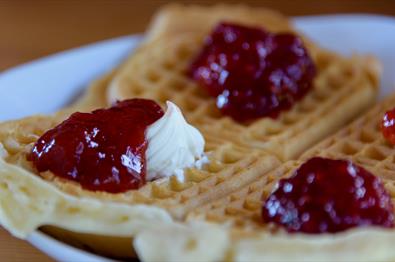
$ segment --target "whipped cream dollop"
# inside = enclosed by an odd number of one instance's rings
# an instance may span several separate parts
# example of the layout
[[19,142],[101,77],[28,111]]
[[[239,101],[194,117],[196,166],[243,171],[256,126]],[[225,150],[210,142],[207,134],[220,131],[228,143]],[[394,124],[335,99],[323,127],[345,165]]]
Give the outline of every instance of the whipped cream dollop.
[[174,103],[167,101],[167,110],[163,116],[147,128],[146,135],[148,142],[148,147],[146,152],[147,166],[147,175],[146,179],[149,181],[155,179],[167,177],[174,175],[181,181],[184,181],[183,170],[185,168],[195,166],[201,166],[201,163],[207,160],[204,154],[204,149],[205,141],[199,130],[186,122],[180,109]]

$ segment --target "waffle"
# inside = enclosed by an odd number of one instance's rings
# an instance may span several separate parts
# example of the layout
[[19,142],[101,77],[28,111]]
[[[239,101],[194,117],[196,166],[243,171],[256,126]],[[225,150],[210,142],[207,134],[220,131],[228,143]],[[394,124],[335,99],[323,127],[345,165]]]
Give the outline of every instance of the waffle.
[[[68,243],[81,248],[110,256],[135,256],[134,251],[130,247],[130,235],[154,223],[173,221],[168,212],[156,207],[149,207],[141,205],[128,205],[80,195],[70,194],[51,183],[46,182],[35,174],[30,163],[26,161],[26,154],[39,136],[47,130],[58,124],[75,111],[89,111],[106,105],[105,91],[112,74],[108,74],[91,85],[82,97],[77,100],[73,105],[50,116],[34,116],[15,121],[11,121],[0,124],[0,224],[7,229],[14,235],[20,238],[26,238],[30,232],[39,228],[64,242]],[[109,241],[113,245],[108,245]]]
[[278,119],[264,118],[248,123],[239,123],[221,114],[215,105],[215,99],[208,97],[200,87],[186,76],[185,71],[202,46],[205,37],[218,21],[227,20],[249,25],[262,26],[273,32],[294,31],[287,19],[278,14],[264,9],[233,6],[196,7],[172,5],[159,12],[148,32],[146,41],[125,63],[117,73],[107,91],[109,102],[134,97],[151,98],[163,104],[168,100],[175,102],[182,110],[188,120],[202,132],[206,139],[209,151],[213,141],[219,144],[231,142],[238,145],[266,150],[284,161],[295,158],[312,145],[339,128],[374,103],[381,69],[377,61],[372,57],[355,55],[350,58],[344,58],[320,48],[304,38],[307,47],[318,69],[318,74],[314,82],[314,87],[305,98],[295,104],[291,110],[281,113]]
[[[0,184],[4,185],[0,195],[0,202],[9,203],[27,211],[31,209],[41,211],[30,213],[27,227],[19,228],[16,214],[9,207],[1,206],[0,222],[15,235],[21,237],[26,237],[28,233],[43,225],[53,225],[70,230],[74,233],[52,228],[45,230],[66,242],[81,246],[102,254],[120,257],[133,256],[129,238],[135,234],[135,228],[142,228],[141,223],[146,226],[158,223],[163,220],[181,220],[187,212],[203,204],[225,195],[254,180],[258,177],[279,165],[280,161],[272,155],[259,151],[246,150],[231,144],[223,144],[214,151],[209,154],[210,163],[206,165],[201,169],[185,169],[185,181],[181,183],[174,176],[167,180],[160,180],[149,182],[138,190],[133,190],[120,194],[113,194],[83,190],[78,183],[59,178],[48,172],[36,174],[30,162],[26,161],[26,155],[31,149],[33,144],[42,133],[63,119],[63,113],[58,117],[32,117],[14,122],[5,123],[0,125],[0,146],[1,156],[5,159],[0,161]],[[128,213],[136,213],[134,207],[146,207],[138,210],[142,213],[136,217],[119,214],[115,208],[103,207],[102,210],[114,213],[115,219],[108,219],[100,213],[94,213],[84,212],[85,206],[79,203],[85,199],[94,199],[94,205],[104,206],[106,202],[122,204],[128,207]],[[115,249],[113,245],[103,245],[109,241],[107,235],[119,233],[117,221],[133,221],[127,231],[123,226],[123,232],[127,232],[128,238],[124,236],[117,237],[110,243],[118,243]],[[74,215],[84,221],[91,221],[92,225],[87,233],[84,223],[80,223],[73,219],[69,219]],[[72,204],[68,204],[69,199],[64,200],[63,194],[73,197],[78,204],[75,209]],[[24,197],[38,202],[39,207],[25,203]],[[48,195],[52,198],[61,200],[48,203],[41,197]],[[51,187],[51,192],[45,195],[40,193],[42,187]],[[101,228],[104,223],[109,227],[114,226],[114,231],[105,231]],[[78,235],[73,232],[82,232],[87,234]],[[59,218],[64,223],[58,224]],[[20,187],[14,186],[23,183]],[[32,219],[34,223],[28,223]]]
[[[150,182],[138,190],[132,190],[126,193],[116,194],[83,190],[78,183],[57,177],[49,172],[45,172],[38,174],[43,178],[70,195],[82,197],[92,197],[100,199],[131,204],[145,204],[161,206],[169,210],[175,218],[181,219],[186,212],[205,202],[212,200],[218,196],[222,196],[236,189],[241,185],[247,184],[260,175],[278,166],[281,161],[266,152],[249,150],[228,143],[220,146],[207,154],[211,161],[200,169],[192,168],[185,170],[185,181],[181,182],[174,177],[167,179],[162,179]],[[11,164],[18,165],[31,172],[35,172],[31,162],[26,161],[26,156],[39,136],[63,119],[63,111],[59,116],[53,117],[38,116],[1,124],[0,127],[0,142],[5,152],[5,161]]]
[[385,112],[395,107],[395,95],[392,95],[377,105],[365,115],[357,120],[334,135],[323,141],[303,154],[300,159],[305,159],[313,155],[315,155],[332,158],[333,157],[348,159],[369,169],[375,174],[382,176],[385,181],[389,183],[387,186],[390,187],[391,183],[391,175],[388,176],[389,180],[387,181],[387,173],[390,172],[390,174],[395,172],[395,152],[394,147],[385,140],[382,134],[380,125]]
[[[254,180],[259,176],[280,165],[280,161],[275,156],[259,150],[252,150],[232,144],[231,142],[218,144],[214,141],[211,142],[207,155],[210,161],[200,169],[185,169],[185,182],[180,182],[175,177],[149,182],[138,190],[133,190],[120,194],[114,194],[84,190],[78,183],[57,177],[49,172],[37,174],[31,163],[25,159],[36,140],[46,131],[63,121],[70,113],[77,111],[88,111],[106,105],[105,90],[111,78],[111,74],[93,84],[82,98],[70,107],[50,116],[34,116],[23,119],[0,124],[0,196],[0,223],[18,237],[24,238],[32,231],[41,226],[45,226],[43,230],[73,245],[94,251],[101,254],[120,257],[129,257],[134,255],[130,243],[136,230],[157,223],[183,219],[186,213],[203,204],[225,195]],[[29,220],[21,221],[19,218],[29,216]],[[24,210],[25,214],[21,216],[19,210]],[[11,205],[19,208],[12,210]],[[110,213],[104,215],[103,210]]]
[[[149,232],[145,227],[166,223],[165,229],[175,226],[186,227],[178,224],[193,210],[226,196],[253,182],[280,165],[282,161],[294,158],[311,145],[340,126],[373,103],[377,89],[380,68],[374,58],[356,56],[346,59],[318,48],[305,40],[320,72],[315,81],[315,88],[291,110],[282,114],[278,119],[263,119],[247,124],[240,124],[220,114],[211,100],[193,83],[182,74],[191,58],[201,45],[204,37],[216,21],[227,18],[241,23],[263,25],[273,31],[288,31],[292,30],[286,19],[274,12],[254,8],[221,6],[209,8],[186,8],[172,5],[158,15],[149,32],[147,39],[139,49],[120,69],[98,81],[89,88],[87,95],[71,107],[51,116],[37,116],[0,124],[0,182],[1,188],[0,203],[10,199],[15,206],[36,210],[29,216],[34,223],[22,223],[9,206],[1,206],[0,222],[14,234],[22,238],[41,225],[53,225],[45,230],[69,242],[77,241],[79,246],[86,244],[99,253],[121,256],[131,256],[130,237],[137,233],[136,228]],[[185,182],[180,182],[174,177],[147,183],[144,187],[121,194],[113,194],[83,190],[77,183],[59,178],[48,172],[36,174],[30,162],[26,161],[26,156],[39,136],[63,120],[73,111],[89,111],[98,107],[104,107],[118,99],[125,99],[131,97],[143,97],[153,99],[164,105],[167,99],[175,102],[183,111],[188,121],[202,132],[206,140],[206,149],[210,162],[198,170],[193,168],[185,170]],[[48,192],[47,197],[55,201],[43,200],[40,192]],[[85,222],[90,221],[89,226],[72,219],[75,214],[78,219]],[[190,18],[180,23],[180,15]],[[97,210],[108,210],[109,217]],[[37,200],[37,206],[25,200]],[[111,233],[108,227],[115,227]],[[76,232],[83,233],[78,238]],[[93,211],[87,207],[93,205]]]
[[[319,156],[334,159],[348,159],[361,166],[380,177],[385,187],[395,203],[395,149],[383,137],[380,130],[380,123],[384,113],[395,106],[395,94],[376,106],[363,116],[341,130],[304,153],[298,160],[289,161],[241,189],[232,193],[225,197],[207,204],[189,213],[187,217],[187,222],[206,221],[230,228],[232,243],[228,245],[228,250],[221,255],[233,256],[230,260],[241,260],[246,261],[266,259],[270,261],[275,260],[289,260],[296,261],[300,260],[317,261],[339,260],[346,261],[394,261],[395,253],[391,245],[395,239],[395,230],[369,228],[355,229],[333,235],[315,235],[311,236],[300,234],[289,235],[279,228],[269,224],[262,224],[261,211],[263,200],[267,198],[279,179],[291,176],[298,167],[309,158]],[[151,232],[143,234],[137,243],[137,247],[144,244],[146,239],[150,239]],[[142,256],[152,256],[148,253],[143,249]]]

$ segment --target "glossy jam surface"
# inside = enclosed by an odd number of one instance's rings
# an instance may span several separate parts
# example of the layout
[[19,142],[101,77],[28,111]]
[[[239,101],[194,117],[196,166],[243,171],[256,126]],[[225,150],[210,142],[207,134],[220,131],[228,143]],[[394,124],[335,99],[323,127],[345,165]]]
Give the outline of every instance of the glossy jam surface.
[[188,70],[188,74],[212,96],[216,97],[217,107],[225,114],[238,121],[252,120],[261,117],[277,117],[281,111],[289,109],[295,102],[303,97],[312,86],[312,81],[316,73],[314,64],[300,38],[295,35],[288,33],[275,34],[267,32],[261,29],[226,23],[220,23],[206,39],[203,49],[193,62]]
[[344,160],[333,160],[317,157],[309,160],[298,168],[293,176],[279,181],[279,186],[268,198],[264,203],[262,211],[264,222],[273,222],[286,228],[288,232],[322,233],[326,232],[333,233],[346,230],[353,227],[373,225],[385,227],[393,227],[394,221],[393,208],[389,194],[385,190],[379,179],[364,169]]
[[117,193],[132,189],[137,189],[145,183],[146,162],[145,155],[147,144],[145,133],[147,127],[161,117],[164,113],[158,104],[151,100],[139,99],[131,99],[116,103],[112,108],[95,110],[91,113],[74,113],[66,120],[41,136],[35,144],[28,159],[32,161],[39,172],[50,171],[57,176],[79,182],[84,189]]
[[382,120],[381,127],[382,133],[385,139],[393,145],[395,145],[395,107],[394,109],[387,111],[384,115]]

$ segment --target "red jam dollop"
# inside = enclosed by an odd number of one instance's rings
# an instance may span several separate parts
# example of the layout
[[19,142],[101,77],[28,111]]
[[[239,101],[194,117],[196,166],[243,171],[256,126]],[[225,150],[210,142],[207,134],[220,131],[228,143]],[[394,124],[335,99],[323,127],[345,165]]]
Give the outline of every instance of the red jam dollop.
[[316,73],[316,68],[301,40],[298,36],[290,33],[269,33],[259,28],[249,27],[227,23],[220,23],[206,39],[203,49],[190,66],[187,74],[206,90],[211,96],[216,97],[216,105],[223,113],[238,121],[252,120],[261,117],[277,117],[281,111],[289,109],[295,102],[303,97],[312,87],[312,81]]
[[96,110],[90,113],[74,113],[65,121],[42,135],[35,144],[27,159],[31,161],[39,172],[50,171],[57,176],[78,182],[84,189],[114,193],[118,193],[138,188],[145,184],[146,162],[145,153],[148,143],[145,137],[146,128],[165,114],[160,106],[152,100],[140,99],[131,99],[116,103],[112,108]]
[[322,233],[326,232],[333,233],[359,226],[375,225],[385,227],[393,227],[394,223],[393,206],[389,195],[379,179],[364,169],[347,160],[334,160],[315,157],[300,166],[293,176],[279,181],[279,186],[268,198],[264,203],[262,211],[264,222],[273,222],[286,228],[288,232]]
[[394,109],[387,111],[384,115],[384,116],[382,120],[381,127],[382,133],[385,139],[393,145],[395,145],[395,107]]

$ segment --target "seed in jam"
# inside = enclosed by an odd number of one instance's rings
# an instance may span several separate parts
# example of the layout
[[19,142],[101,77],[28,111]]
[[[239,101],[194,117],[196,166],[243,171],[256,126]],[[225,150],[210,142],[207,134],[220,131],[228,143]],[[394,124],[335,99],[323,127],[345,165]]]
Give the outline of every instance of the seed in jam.
[[395,107],[394,109],[387,111],[384,115],[384,116],[382,120],[381,127],[382,133],[385,139],[393,145],[395,145]]
[[394,223],[393,206],[389,195],[380,180],[363,168],[345,160],[334,160],[316,157],[309,160],[298,168],[292,177],[280,180],[278,188],[270,195],[264,203],[262,211],[264,222],[273,222],[286,228],[288,232],[321,233],[327,232],[332,233],[343,231],[353,227],[373,225],[385,227],[393,227]]
[[207,38],[203,48],[188,69],[187,74],[206,90],[208,94],[216,98],[216,104],[223,114],[228,115],[238,121],[245,121],[267,116],[275,119],[281,111],[290,109],[295,102],[303,97],[312,87],[312,82],[316,72],[315,66],[300,38],[292,33],[269,33],[259,28],[249,27],[227,23],[220,23]]
[[90,113],[74,113],[65,121],[42,135],[35,144],[28,158],[34,165],[39,172],[50,171],[57,176],[78,182],[84,189],[117,193],[139,188],[145,183],[146,163],[145,152],[148,145],[145,136],[146,128],[161,117],[164,113],[160,106],[153,101],[144,99],[131,99],[116,103],[112,108],[96,110]]

